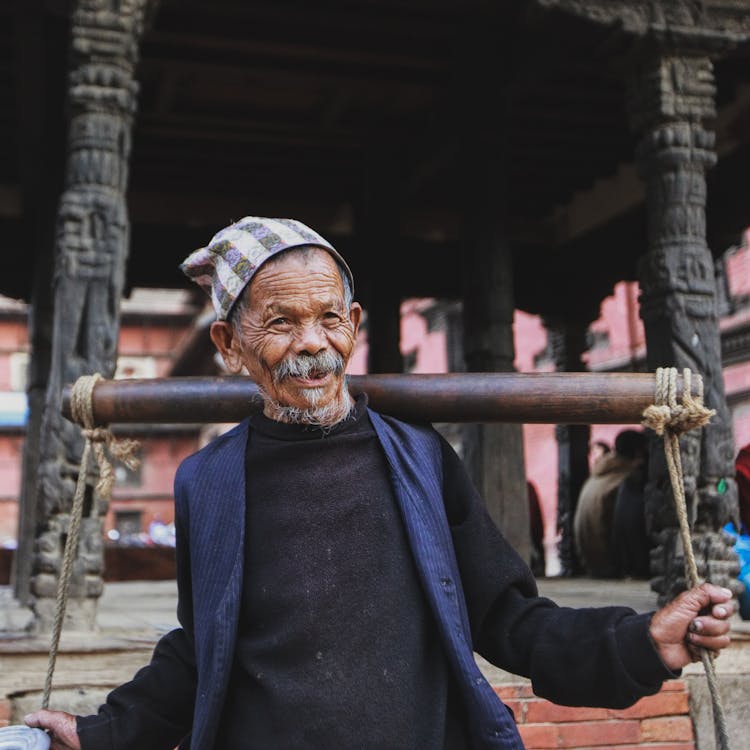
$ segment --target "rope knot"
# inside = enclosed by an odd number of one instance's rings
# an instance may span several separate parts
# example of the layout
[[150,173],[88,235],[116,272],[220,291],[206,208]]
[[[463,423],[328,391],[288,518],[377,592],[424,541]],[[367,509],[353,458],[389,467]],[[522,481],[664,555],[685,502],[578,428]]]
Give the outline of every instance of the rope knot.
[[99,442],[100,443],[107,443],[112,437],[111,432],[106,428],[101,427],[89,428],[82,427],[81,431],[84,437],[93,443]]
[[703,403],[703,383],[700,375],[695,375],[696,392],[693,394],[693,375],[687,367],[683,372],[683,390],[681,404],[677,400],[677,368],[658,368],[656,372],[656,380],[655,403],[644,409],[642,425],[653,430],[658,436],[667,433],[679,435],[693,429],[701,427],[708,423],[716,410],[706,408]]
[[103,378],[99,373],[79,377],[74,384],[71,393],[71,413],[73,420],[81,426],[81,431],[86,441],[92,445],[99,470],[100,477],[96,487],[101,498],[109,499],[115,478],[113,468],[104,450],[105,446],[111,457],[120,461],[131,470],[136,469],[140,463],[137,453],[139,446],[138,442],[130,439],[118,441],[108,427],[95,425],[93,410],[93,393],[96,383]]

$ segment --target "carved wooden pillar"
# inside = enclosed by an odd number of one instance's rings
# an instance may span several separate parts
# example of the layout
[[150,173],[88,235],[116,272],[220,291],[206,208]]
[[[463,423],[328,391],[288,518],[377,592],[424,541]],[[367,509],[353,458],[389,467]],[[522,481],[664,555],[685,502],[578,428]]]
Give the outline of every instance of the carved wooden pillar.
[[[573,520],[581,488],[589,474],[588,459],[588,449],[590,438],[590,427],[586,425],[556,425],[555,432],[558,449],[558,496],[557,525],[560,536],[559,549],[562,575],[571,576],[581,572],[581,566],[576,554],[573,527]],[[588,347],[586,341],[588,324],[580,321],[566,321],[545,319],[550,347],[556,370],[560,372],[580,372],[586,369],[581,357]]]
[[[464,269],[464,297],[463,301],[464,349],[467,370],[473,372],[513,372],[515,355],[513,332],[514,302],[512,258],[505,218],[505,199],[503,159],[496,142],[478,150],[469,161],[471,171],[467,183],[475,188],[469,199],[462,264]],[[486,424],[468,429],[465,444],[465,457],[491,516],[511,544],[526,561],[530,560],[531,551],[522,426],[515,424]]]
[[[734,447],[723,385],[713,258],[707,246],[705,220],[706,190],[705,171],[715,163],[714,135],[703,123],[715,115],[713,67],[708,56],[671,53],[652,46],[641,51],[634,62],[629,93],[633,128],[640,138],[636,158],[647,189],[648,252],[640,261],[641,313],[645,325],[648,367],[652,370],[659,366],[688,367],[704,376],[706,403],[718,413],[702,433],[693,432],[680,439],[687,498],[694,524],[693,543],[701,576],[723,586],[735,587],[738,568],[735,556],[721,530],[736,506],[736,487],[733,478]],[[683,557],[662,449],[652,446],[647,489],[647,525],[658,545],[652,552],[653,586],[663,604],[684,588]]]
[[35,258],[28,324],[31,353],[26,386],[29,413],[24,441],[23,474],[27,479],[22,485],[19,503],[18,548],[13,558],[12,579],[16,598],[23,604],[29,603],[32,560],[36,530],[36,487],[42,419],[49,369],[54,311],[50,292],[52,285],[54,223],[63,182],[65,147],[64,93],[67,80],[66,70],[59,62],[66,57],[69,44],[69,12],[61,8],[53,10],[36,3],[16,3],[16,23],[14,31],[17,67],[18,126],[22,193],[24,246],[26,254]]
[[[137,83],[133,80],[139,44],[149,0],[121,0],[118,4],[101,0],[79,0],[73,12],[71,63],[68,94],[68,154],[64,189],[58,209],[55,239],[54,320],[50,372],[46,394],[37,483],[37,533],[31,586],[37,629],[49,629],[53,616],[56,585],[82,447],[78,429],[60,416],[60,393],[62,385],[84,374],[98,371],[108,378],[114,373],[119,329],[119,310],[128,246],[128,221],[125,201],[132,122],[136,104]],[[96,602],[102,590],[102,515],[106,509],[94,501],[94,475],[89,477],[82,535],[71,583],[67,628],[90,629],[95,625]]]

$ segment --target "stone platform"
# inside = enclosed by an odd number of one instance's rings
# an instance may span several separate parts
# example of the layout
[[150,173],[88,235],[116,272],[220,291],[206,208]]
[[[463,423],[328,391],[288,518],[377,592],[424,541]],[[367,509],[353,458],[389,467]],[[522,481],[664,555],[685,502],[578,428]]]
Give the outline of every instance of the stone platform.
[[[614,748],[621,750],[640,748],[660,748],[664,750],[715,750],[707,689],[699,664],[686,669],[681,680],[666,684],[663,692],[622,713],[600,709],[562,709],[532,696],[528,681],[479,661],[484,671],[503,699],[514,707],[527,748]],[[149,660],[154,643],[164,633],[176,626],[176,587],[174,581],[107,583],[99,608],[97,634],[64,632],[55,675],[52,705],[81,713],[91,713],[112,687],[125,681]],[[14,602],[8,587],[0,587],[0,723],[19,723],[24,714],[39,707],[46,672],[49,638],[27,636],[24,631],[31,614]],[[734,750],[750,748],[750,647],[750,624],[737,620],[733,623],[733,646],[716,662]],[[540,592],[564,606],[587,607],[613,604],[626,605],[640,612],[655,608],[655,598],[644,581],[597,581],[582,579],[544,579],[539,582]]]

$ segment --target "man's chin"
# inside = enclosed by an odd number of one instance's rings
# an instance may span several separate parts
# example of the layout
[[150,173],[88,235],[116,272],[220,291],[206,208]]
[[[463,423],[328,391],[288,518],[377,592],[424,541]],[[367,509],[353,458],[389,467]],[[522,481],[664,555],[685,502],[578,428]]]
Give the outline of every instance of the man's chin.
[[331,394],[330,389],[323,387],[302,387],[295,388],[293,393],[288,393],[280,394],[278,404],[286,408],[308,409],[312,408],[325,407],[331,402],[336,400],[337,394]]
[[334,389],[328,388],[307,388],[295,389],[294,393],[284,392],[278,393],[276,399],[269,399],[265,411],[266,415],[279,421],[288,422],[298,422],[330,426],[347,417],[350,412],[352,401],[345,389]]
[[292,378],[285,382],[283,387],[278,391],[278,400],[279,404],[286,407],[306,409],[311,408],[325,408],[334,403],[345,399],[345,379],[330,375],[318,382]]

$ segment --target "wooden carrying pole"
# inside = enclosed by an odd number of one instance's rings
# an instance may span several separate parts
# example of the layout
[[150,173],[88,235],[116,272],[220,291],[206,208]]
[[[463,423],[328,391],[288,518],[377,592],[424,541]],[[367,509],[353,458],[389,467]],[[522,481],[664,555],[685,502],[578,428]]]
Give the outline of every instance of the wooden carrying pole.
[[[430,422],[503,422],[569,424],[630,424],[640,422],[643,410],[654,402],[655,374],[546,373],[536,374],[501,373],[461,373],[457,374],[350,376],[349,381],[351,394],[367,392],[370,406],[379,411],[406,420]],[[249,378],[241,376],[183,377],[141,380],[101,380],[93,391],[94,422],[99,425],[115,423],[179,423],[234,422],[262,409],[262,402],[256,386]],[[63,414],[70,419],[71,385],[63,391]]]

